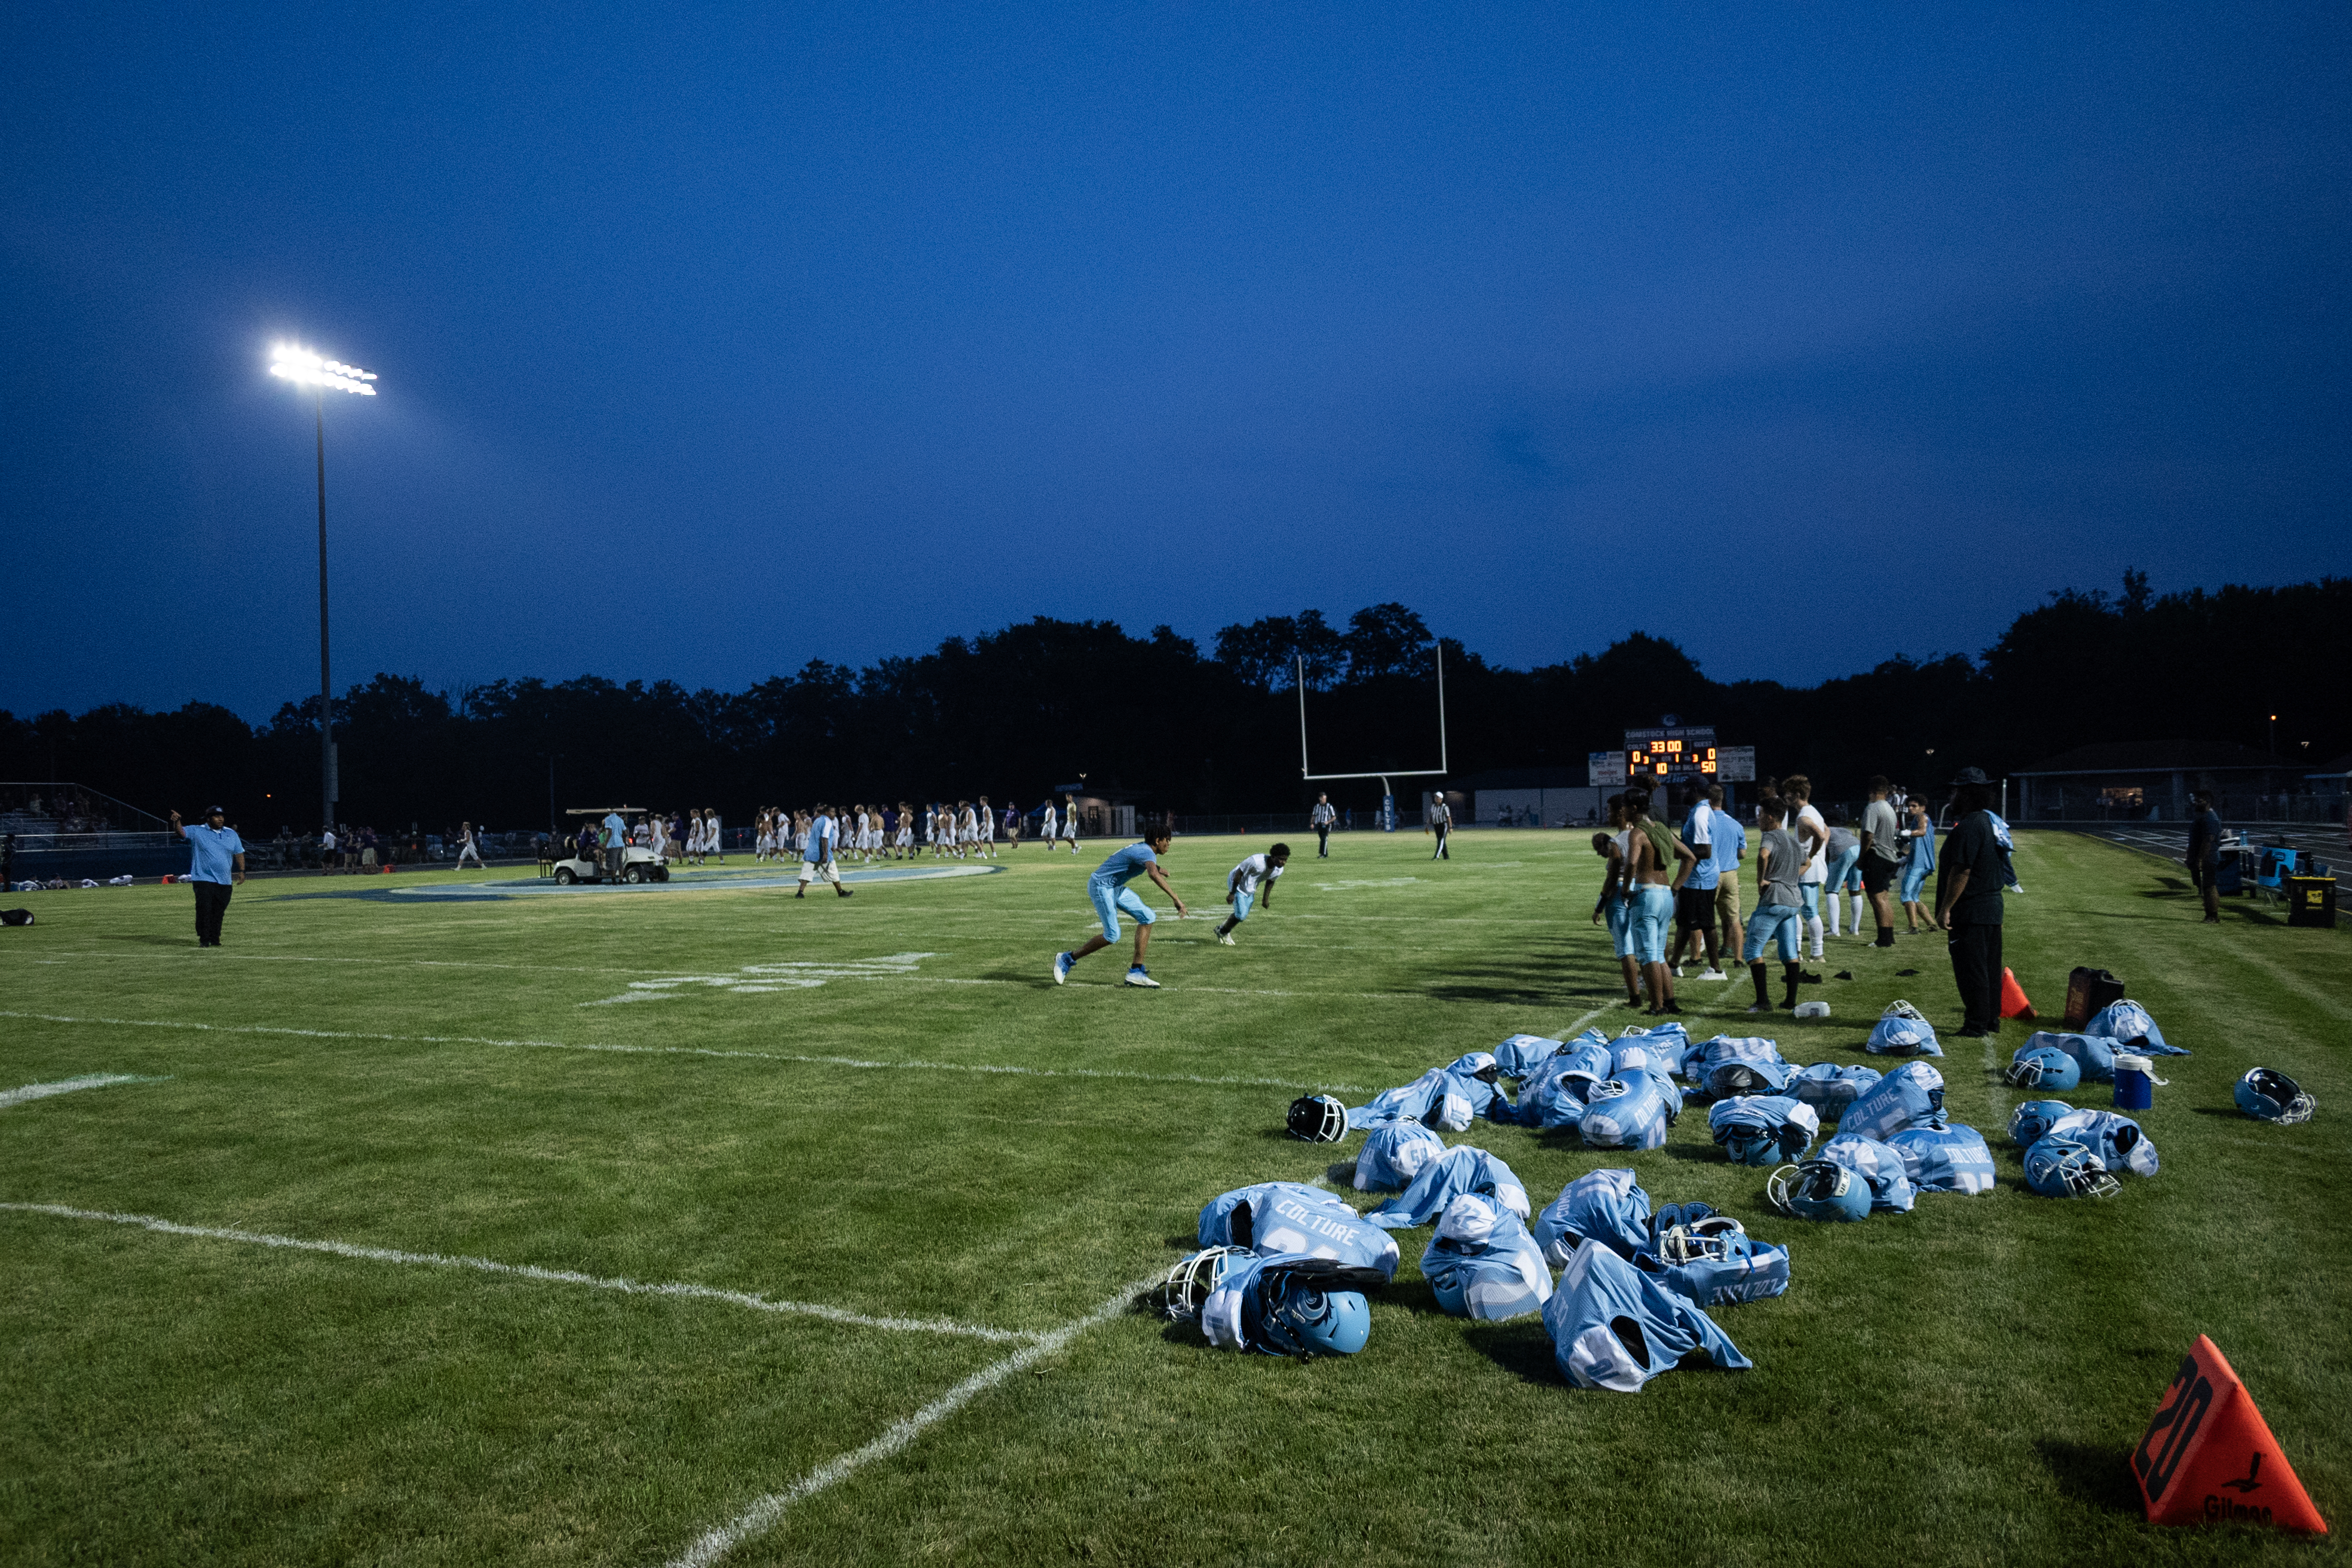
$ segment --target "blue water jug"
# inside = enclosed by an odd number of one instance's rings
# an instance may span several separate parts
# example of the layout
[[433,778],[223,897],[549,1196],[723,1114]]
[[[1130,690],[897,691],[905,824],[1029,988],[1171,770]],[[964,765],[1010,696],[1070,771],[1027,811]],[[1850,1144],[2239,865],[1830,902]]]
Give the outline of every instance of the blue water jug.
[[2113,1103],[2117,1109],[2126,1110],[2146,1110],[2152,1107],[2153,1088],[2158,1080],[2154,1078],[2150,1058],[2126,1053],[2118,1053],[2115,1058],[2115,1081]]

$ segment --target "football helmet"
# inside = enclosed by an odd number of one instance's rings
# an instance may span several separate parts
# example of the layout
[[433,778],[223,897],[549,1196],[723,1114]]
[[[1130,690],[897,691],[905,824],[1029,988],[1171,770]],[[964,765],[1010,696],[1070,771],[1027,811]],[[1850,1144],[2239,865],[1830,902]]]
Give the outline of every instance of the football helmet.
[[2236,1084],[2233,1091],[2236,1103],[2246,1115],[2287,1125],[2309,1120],[2315,1108],[2315,1099],[2290,1078],[2275,1069],[2258,1067],[2248,1071]]
[[1784,1213],[1811,1220],[1843,1223],[1866,1218],[1874,1200],[1867,1182],[1846,1167],[1826,1161],[1818,1160],[1780,1167],[1768,1177],[1767,1197]]
[[2081,1076],[2080,1065],[2073,1056],[2054,1046],[2021,1047],[2003,1075],[2004,1081],[2012,1087],[2032,1088],[2063,1091],[2079,1087]]
[[1886,1006],[1882,1015],[1882,1018],[1901,1018],[1926,1023],[1925,1016],[1912,1004],[1906,1000],[1898,999]]
[[1312,1142],[1337,1142],[1347,1131],[1348,1109],[1337,1099],[1328,1095],[1300,1096],[1292,1102],[1287,1111],[1287,1129],[1292,1137]]
[[2035,1100],[2021,1103],[2013,1114],[2010,1126],[2010,1137],[2019,1148],[2030,1148],[2046,1135],[2055,1122],[2075,1108],[2065,1102],[2049,1100]]
[[1369,1339],[1370,1315],[1367,1298],[1357,1289],[1328,1288],[1339,1282],[1320,1279],[1307,1269],[1268,1270],[1262,1276],[1258,1294],[1258,1326],[1263,1341],[1276,1353],[1305,1358],[1319,1354],[1352,1354],[1361,1350]]
[[1656,1253],[1661,1261],[1669,1266],[1680,1266],[1705,1259],[1717,1259],[1729,1256],[1735,1243],[1747,1240],[1743,1225],[1734,1217],[1718,1214],[1665,1226],[1659,1234]]
[[1491,1053],[1484,1051],[1473,1051],[1464,1055],[1449,1065],[1447,1070],[1466,1078],[1475,1079],[1489,1085],[1495,1084],[1500,1075],[1497,1058]]
[[2046,1136],[2029,1149],[2024,1162],[2027,1184],[2032,1191],[2047,1197],[2108,1197],[2120,1191],[2120,1184],[2098,1156],[2085,1145],[2062,1135]]
[[1664,1205],[1650,1216],[1649,1226],[1654,1247],[1665,1231],[1677,1227],[1696,1226],[1702,1221],[1714,1217],[1719,1213],[1707,1204],[1695,1200]]
[[1249,1248],[1237,1247],[1215,1247],[1193,1253],[1176,1263],[1162,1281],[1160,1299],[1166,1316],[1179,1321],[1197,1321],[1202,1305],[1225,1279],[1246,1266],[1253,1256]]

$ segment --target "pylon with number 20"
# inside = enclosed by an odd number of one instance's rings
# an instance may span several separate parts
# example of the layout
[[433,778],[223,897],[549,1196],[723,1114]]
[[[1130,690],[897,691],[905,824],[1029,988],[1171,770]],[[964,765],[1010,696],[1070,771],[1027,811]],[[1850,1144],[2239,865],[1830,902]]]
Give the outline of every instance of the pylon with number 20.
[[2218,1521],[2263,1523],[2299,1531],[2326,1533],[2327,1530],[2242,1384],[2210,1338],[2201,1335],[2180,1368],[2130,1461],[2143,1494],[2146,1517],[2153,1523],[2171,1526]]

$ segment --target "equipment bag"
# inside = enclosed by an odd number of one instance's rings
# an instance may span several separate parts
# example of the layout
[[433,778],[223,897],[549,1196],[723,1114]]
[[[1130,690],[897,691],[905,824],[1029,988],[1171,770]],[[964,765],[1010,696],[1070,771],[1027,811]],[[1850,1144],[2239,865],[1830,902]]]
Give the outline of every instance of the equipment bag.
[[2065,1024],[2069,1029],[2080,1030],[2093,1016],[2126,995],[2126,986],[2106,970],[2078,966],[2070,974],[2066,995]]

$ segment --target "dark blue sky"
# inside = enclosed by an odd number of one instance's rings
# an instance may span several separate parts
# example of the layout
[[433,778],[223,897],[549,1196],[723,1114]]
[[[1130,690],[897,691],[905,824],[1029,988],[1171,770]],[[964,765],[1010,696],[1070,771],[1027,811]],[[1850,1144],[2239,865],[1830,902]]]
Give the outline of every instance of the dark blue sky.
[[2347,486],[2348,15],[2344,8],[1398,7],[33,7],[0,12],[0,499],[8,584],[0,707],[217,700],[257,718],[316,685],[310,414],[263,366],[279,335],[380,372],[383,395],[328,407],[338,684],[384,668],[441,683],[588,671],[736,687],[815,657],[857,663],[1042,613],[1210,635],[1236,618],[1402,599],[1490,658],[1548,663],[1640,627],[1678,637],[1715,675],[1811,681],[1906,653],[1979,649],[2046,590],[2147,569],[2158,589],[2352,573]]

